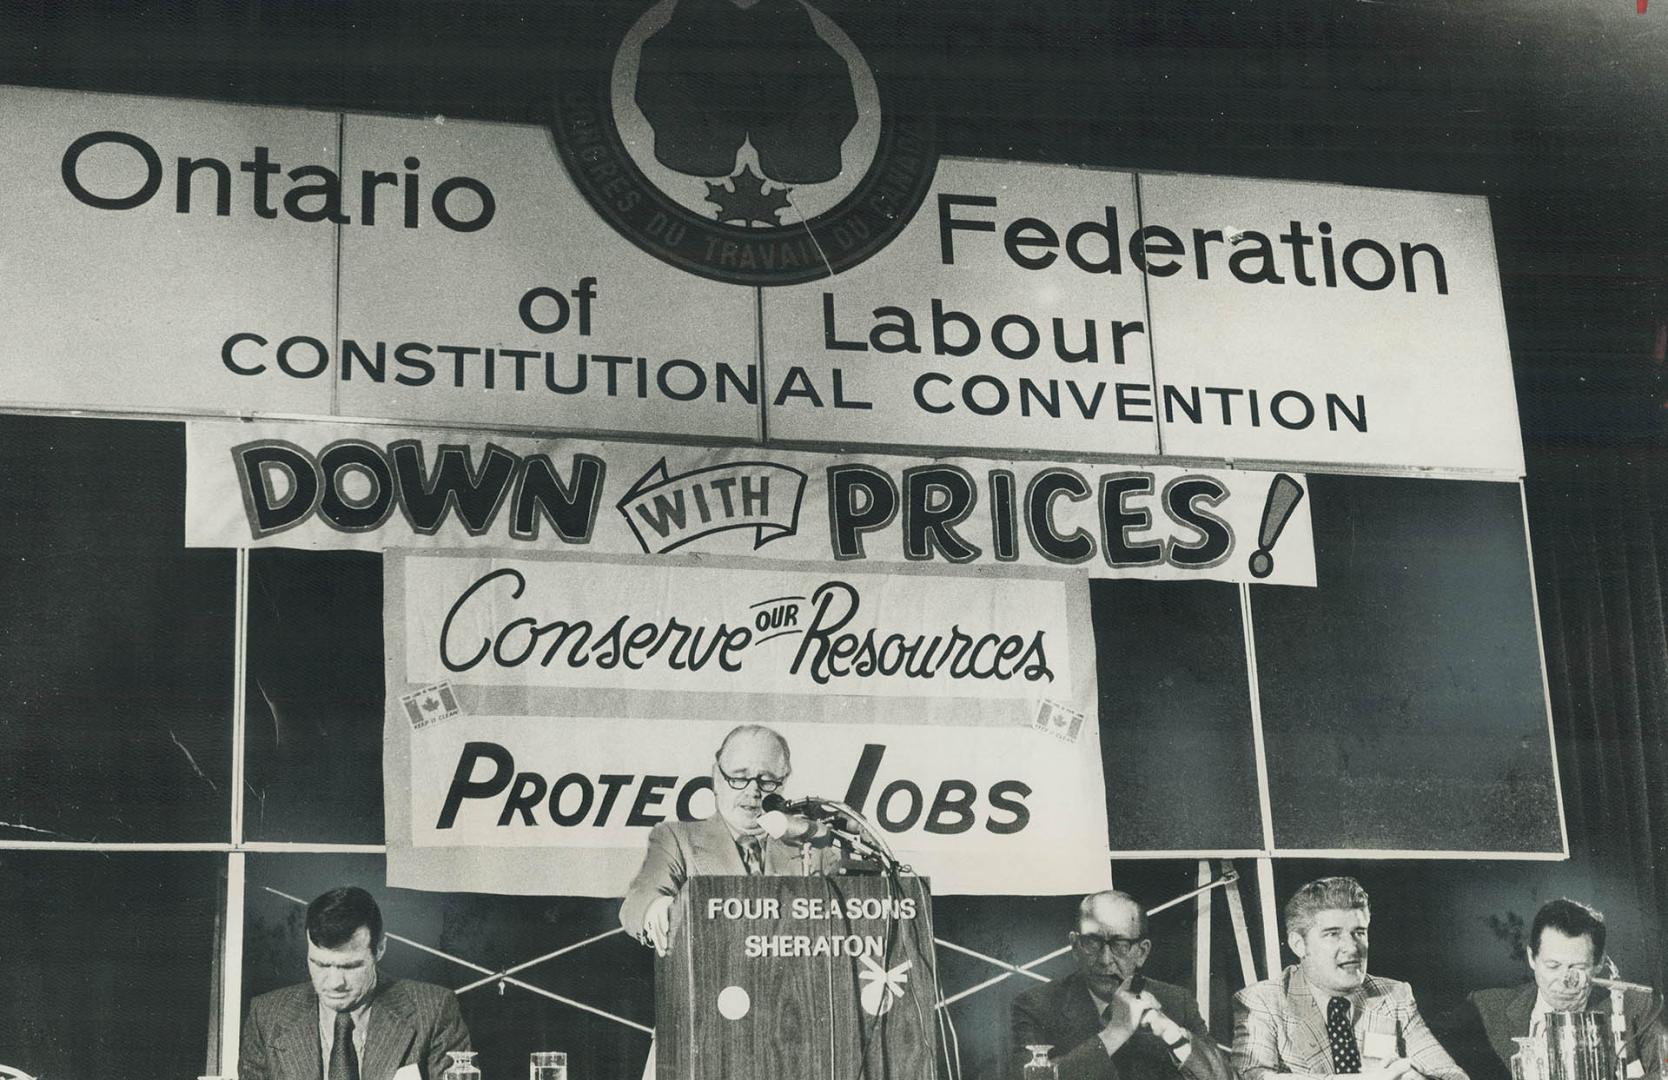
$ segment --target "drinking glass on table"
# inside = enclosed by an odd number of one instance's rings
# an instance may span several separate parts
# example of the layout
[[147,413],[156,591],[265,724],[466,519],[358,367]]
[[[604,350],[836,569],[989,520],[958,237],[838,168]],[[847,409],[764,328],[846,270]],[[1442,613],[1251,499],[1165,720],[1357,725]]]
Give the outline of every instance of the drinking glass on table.
[[1022,1066],[1022,1080],[1058,1080],[1059,1075],[1058,1066],[1049,1058],[1052,1045],[1041,1044],[1025,1046],[1033,1054],[1031,1059]]
[[529,1080],[567,1080],[567,1056],[565,1052],[541,1051],[530,1054],[530,1063]]

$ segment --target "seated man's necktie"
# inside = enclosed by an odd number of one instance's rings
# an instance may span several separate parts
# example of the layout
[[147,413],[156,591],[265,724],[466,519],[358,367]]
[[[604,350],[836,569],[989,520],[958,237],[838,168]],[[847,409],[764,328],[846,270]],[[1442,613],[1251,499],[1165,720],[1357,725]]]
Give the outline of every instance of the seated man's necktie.
[[338,1012],[335,1017],[333,1042],[330,1056],[327,1080],[359,1080],[358,1063],[353,1044],[354,1022],[349,1012]]
[[1352,1025],[1350,1003],[1347,998],[1334,997],[1329,1000],[1327,1009],[1326,1026],[1334,1072],[1341,1074],[1360,1073],[1361,1063]]

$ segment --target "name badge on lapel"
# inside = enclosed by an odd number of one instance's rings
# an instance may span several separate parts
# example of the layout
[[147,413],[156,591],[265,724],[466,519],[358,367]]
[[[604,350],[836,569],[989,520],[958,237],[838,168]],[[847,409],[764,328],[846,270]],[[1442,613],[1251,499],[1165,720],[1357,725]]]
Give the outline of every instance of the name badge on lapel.
[[1387,1062],[1397,1057],[1397,1039],[1394,1032],[1368,1030],[1365,1035],[1362,1051],[1362,1056],[1380,1063]]

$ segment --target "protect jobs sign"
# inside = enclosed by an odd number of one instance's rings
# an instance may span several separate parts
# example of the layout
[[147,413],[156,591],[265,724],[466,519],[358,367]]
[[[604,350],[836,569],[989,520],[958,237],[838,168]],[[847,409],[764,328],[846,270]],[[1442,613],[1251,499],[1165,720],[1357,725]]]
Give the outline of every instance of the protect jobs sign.
[[767,723],[788,738],[794,764],[788,792],[841,799],[871,819],[905,860],[932,877],[940,893],[1078,892],[1107,885],[1105,801],[1086,590],[1057,579],[861,573],[834,566],[765,570],[463,555],[386,556],[388,870],[390,885],[499,892],[621,895],[642,857],[648,829],[662,820],[702,818],[713,813],[710,772],[721,735],[737,722]]

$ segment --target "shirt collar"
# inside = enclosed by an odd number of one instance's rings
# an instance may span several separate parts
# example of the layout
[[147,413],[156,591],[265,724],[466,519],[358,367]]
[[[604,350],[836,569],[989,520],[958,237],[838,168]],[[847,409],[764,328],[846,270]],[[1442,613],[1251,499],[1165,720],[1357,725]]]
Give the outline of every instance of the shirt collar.
[[1360,1015],[1362,1004],[1365,998],[1365,985],[1345,994],[1332,994],[1311,983],[1309,988],[1318,1009],[1322,1016],[1326,1016],[1330,1000],[1335,997],[1341,997],[1350,1003],[1350,1013],[1352,1020]]
[[[366,1022],[374,1004],[380,984],[380,977],[373,985],[371,991],[360,1005],[349,1011],[354,1023],[354,1028],[356,1039],[364,1031]],[[336,1011],[328,1006],[322,998],[317,998],[320,1028],[334,1030]]]
[[745,843],[754,842],[759,843],[761,852],[767,835],[761,831],[754,834],[739,834],[731,827],[729,822],[720,815],[716,815],[738,849]]
[[1537,988],[1536,999],[1531,1014],[1531,1032],[1536,1026],[1544,1025],[1545,1017],[1548,1013],[1563,1011],[1583,1011],[1590,1005],[1591,993],[1591,988],[1589,988],[1588,997],[1579,1008],[1572,1010],[1562,1010],[1553,1008]]

